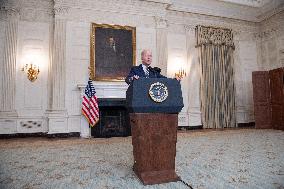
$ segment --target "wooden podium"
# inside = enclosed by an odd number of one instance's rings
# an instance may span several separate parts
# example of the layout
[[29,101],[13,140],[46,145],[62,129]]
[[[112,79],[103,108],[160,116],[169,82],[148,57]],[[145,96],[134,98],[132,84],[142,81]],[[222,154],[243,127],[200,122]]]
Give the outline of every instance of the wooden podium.
[[[183,107],[181,88],[179,82],[173,79],[149,78],[141,78],[138,80],[133,82],[129,87],[127,91],[127,104],[130,114],[130,121],[131,127],[134,162],[133,170],[144,185],[155,184],[178,181],[180,179],[175,172],[175,167],[176,145],[177,139],[178,113]],[[149,94],[150,89],[155,83],[162,84],[167,88],[168,94],[167,98],[161,102],[155,102]],[[159,99],[160,92],[156,91]]]

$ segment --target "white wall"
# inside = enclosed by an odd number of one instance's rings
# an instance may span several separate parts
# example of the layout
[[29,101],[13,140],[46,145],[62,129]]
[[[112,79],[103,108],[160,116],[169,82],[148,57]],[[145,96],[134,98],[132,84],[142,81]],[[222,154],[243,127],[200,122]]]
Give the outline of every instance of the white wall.
[[235,74],[236,94],[237,116],[237,120],[239,123],[254,122],[253,108],[253,104],[252,81],[252,72],[258,70],[257,61],[257,50],[256,43],[252,38],[247,40],[241,40],[237,41],[235,55]]
[[[66,31],[66,106],[69,118],[68,119],[68,132],[80,132],[84,136],[88,135],[88,131],[86,123],[81,116],[81,100],[80,96],[82,91],[79,90],[77,86],[85,85],[89,76],[88,69],[90,62],[90,33],[91,23],[96,23],[113,24],[125,26],[132,26],[136,27],[136,58],[137,56],[136,64],[138,65],[141,63],[140,56],[142,49],[151,49],[153,54],[153,66],[158,66],[156,55],[156,31],[155,26],[156,24],[153,15],[145,15],[145,16],[133,13],[127,14],[123,13],[115,13],[107,11],[103,11],[107,5],[101,4],[102,8],[94,12],[94,11],[84,9],[70,8],[68,12],[68,19],[65,20],[67,24]],[[95,81],[94,84],[96,88],[96,94],[98,98],[125,98],[125,91],[127,87],[124,81],[120,82],[105,82]],[[136,9],[136,7],[132,7],[134,11],[141,11]],[[64,15],[60,17],[63,17],[67,16]],[[127,10],[131,12],[131,9]]]
[[261,43],[260,44],[260,54],[261,52],[260,61],[260,66],[262,70],[269,70],[281,67],[284,67],[284,11],[283,11],[276,15],[275,15],[268,19],[262,22],[259,35]]
[[[0,134],[15,133],[47,132],[48,130],[45,113],[47,109],[47,91],[49,55],[50,31],[50,22],[52,19],[52,1],[48,2],[49,1],[40,0],[36,2],[32,1],[12,1],[1,2],[0,21],[1,25],[0,28],[0,52],[1,82],[9,85],[15,90],[15,94],[11,93],[10,95],[14,102],[10,103],[17,112],[12,114],[5,107],[1,107],[0,114]],[[30,82],[27,77],[21,70],[24,64],[28,63],[31,59],[31,55],[36,58],[32,58],[36,64],[40,65],[40,73],[38,79],[34,82]],[[12,72],[4,73],[2,68],[14,55],[9,53],[13,47],[13,43],[15,43],[16,56],[16,62],[15,67],[11,67]],[[10,74],[15,72],[15,83],[9,82],[8,78],[13,76]],[[4,88],[0,87],[2,90],[0,91],[1,101],[1,105],[3,102]],[[3,47],[10,49],[8,51],[8,56],[3,54],[8,50]],[[5,31],[13,31],[10,29],[16,29],[9,34]],[[13,32],[15,35],[16,39],[14,40]],[[11,23],[15,23],[12,27]]]
[[[233,29],[236,49],[235,54],[235,73],[237,110],[237,121],[241,123],[254,121],[252,95],[251,72],[258,70],[265,70],[282,66],[284,62],[284,38],[283,25],[283,13],[273,17],[262,24],[222,18],[166,10],[166,4],[143,1],[128,1],[120,0],[121,3],[114,4],[109,1],[54,1],[39,0],[36,4],[30,0],[22,0],[21,4],[16,1],[9,1],[10,5],[1,11],[0,26],[0,58],[4,55],[5,24],[11,19],[8,14],[15,6],[19,11],[15,13],[18,25],[17,44],[15,109],[17,113],[17,117],[8,117],[0,109],[0,134],[15,133],[48,132],[52,131],[61,132],[83,132],[87,135],[88,129],[81,126],[87,125],[81,115],[81,88],[77,87],[85,85],[88,79],[88,69],[90,62],[90,31],[91,23],[98,23],[124,25],[136,27],[136,65],[141,64],[140,57],[141,50],[146,48],[153,50],[153,66],[163,66],[157,60],[157,31],[158,20],[162,19],[166,21],[165,29],[167,33],[167,47],[168,61],[166,73],[168,77],[173,77],[176,70],[181,65],[186,68],[187,75],[181,82],[185,107],[179,115],[179,126],[194,126],[201,125],[201,118],[199,94],[199,74],[198,53],[195,47],[195,26],[199,24],[230,28]],[[51,67],[53,40],[52,36],[54,19],[62,21],[66,26],[66,44],[61,48],[65,48],[65,81],[65,103],[67,126],[59,128],[61,121],[59,116],[57,122],[53,125],[48,122],[48,116],[56,111],[49,105],[52,101],[52,83],[49,74]],[[127,86],[124,82],[95,82],[98,97],[124,97]],[[25,61],[25,56],[32,52],[40,55],[40,71],[39,78],[34,82],[30,82],[20,69]],[[5,63],[3,57],[0,61],[0,69]],[[53,8],[55,8],[55,18],[53,14]],[[4,80],[2,74],[0,79]]]

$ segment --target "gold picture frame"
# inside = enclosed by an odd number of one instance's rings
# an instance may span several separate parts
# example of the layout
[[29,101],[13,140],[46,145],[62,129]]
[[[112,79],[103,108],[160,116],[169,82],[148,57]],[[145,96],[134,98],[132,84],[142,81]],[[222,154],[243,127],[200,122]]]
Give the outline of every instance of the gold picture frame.
[[90,79],[98,81],[123,81],[127,75],[131,68],[131,67],[135,65],[136,59],[136,27],[104,24],[91,23],[90,48]]

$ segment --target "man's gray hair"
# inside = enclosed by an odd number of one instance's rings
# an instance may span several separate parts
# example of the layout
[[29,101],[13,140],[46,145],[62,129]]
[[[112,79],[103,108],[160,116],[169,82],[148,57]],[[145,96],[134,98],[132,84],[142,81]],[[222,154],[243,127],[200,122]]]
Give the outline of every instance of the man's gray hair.
[[141,53],[141,58],[142,58],[144,54],[148,51],[151,52],[151,50],[147,49],[143,49]]

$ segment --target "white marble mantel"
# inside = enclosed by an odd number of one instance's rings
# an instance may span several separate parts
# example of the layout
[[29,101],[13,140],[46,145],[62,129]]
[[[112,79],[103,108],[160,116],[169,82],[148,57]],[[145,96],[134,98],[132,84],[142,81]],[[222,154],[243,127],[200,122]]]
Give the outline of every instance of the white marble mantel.
[[[93,84],[96,91],[96,94],[97,98],[126,98],[126,89],[127,91],[128,85],[124,82],[111,82],[113,83],[107,82],[101,82],[93,81]],[[81,137],[86,138],[90,138],[91,136],[91,131],[89,128],[88,123],[85,118],[81,115],[80,135]],[[77,88],[80,90],[81,94],[81,99],[82,99],[86,85],[84,84],[77,84]]]
[[[128,85],[124,82],[111,82],[113,83],[105,82],[99,82],[93,81],[93,84],[95,88],[97,98],[126,98],[126,91],[128,87]],[[82,95],[86,86],[85,84],[78,84],[77,87],[81,92]]]

